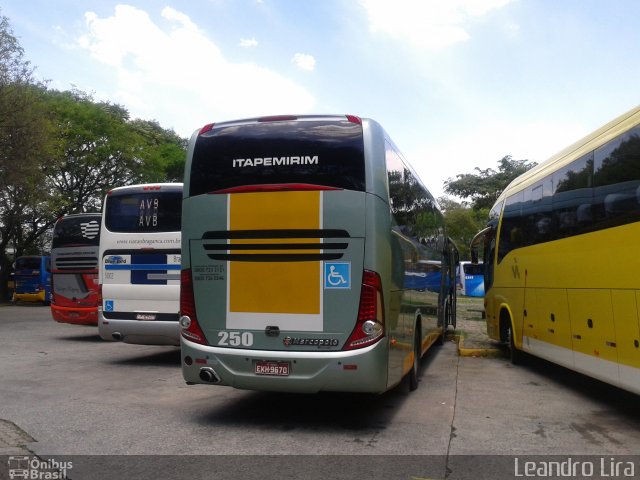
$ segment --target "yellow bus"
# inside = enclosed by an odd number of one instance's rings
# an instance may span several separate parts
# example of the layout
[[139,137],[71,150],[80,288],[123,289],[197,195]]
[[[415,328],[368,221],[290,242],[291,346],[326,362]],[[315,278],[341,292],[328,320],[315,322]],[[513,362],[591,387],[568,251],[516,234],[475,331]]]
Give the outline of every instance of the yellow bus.
[[638,250],[640,235],[640,106],[614,120],[514,180],[498,198],[490,213],[488,226],[472,240],[472,254],[477,261],[479,248],[482,244],[485,267],[485,309],[489,337],[510,344],[512,362],[521,361],[524,351],[633,392],[640,393],[640,328],[639,324],[640,284]]

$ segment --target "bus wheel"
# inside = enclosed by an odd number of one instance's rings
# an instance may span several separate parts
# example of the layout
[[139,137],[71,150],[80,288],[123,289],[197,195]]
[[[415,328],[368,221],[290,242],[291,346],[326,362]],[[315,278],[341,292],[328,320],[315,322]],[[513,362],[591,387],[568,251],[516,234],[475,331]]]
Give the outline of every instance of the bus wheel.
[[455,296],[454,295],[452,304],[450,304],[450,308],[449,312],[450,316],[450,325],[452,325],[454,331],[456,329],[457,325],[457,304]]
[[446,337],[448,328],[449,320],[449,304],[447,303],[445,307],[444,317],[442,323],[442,332],[437,338],[435,342],[438,345],[443,345],[445,342]]
[[409,373],[409,387],[410,391],[415,391],[418,387],[418,372],[420,364],[421,352],[421,333],[419,328],[416,328],[414,334],[414,352],[413,365]]

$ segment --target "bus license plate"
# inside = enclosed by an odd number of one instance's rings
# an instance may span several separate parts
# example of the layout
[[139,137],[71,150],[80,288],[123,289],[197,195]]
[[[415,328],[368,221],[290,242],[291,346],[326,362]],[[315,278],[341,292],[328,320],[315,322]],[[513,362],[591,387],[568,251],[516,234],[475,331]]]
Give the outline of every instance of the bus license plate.
[[290,362],[260,361],[255,362],[255,373],[258,375],[283,376],[288,376],[290,372]]

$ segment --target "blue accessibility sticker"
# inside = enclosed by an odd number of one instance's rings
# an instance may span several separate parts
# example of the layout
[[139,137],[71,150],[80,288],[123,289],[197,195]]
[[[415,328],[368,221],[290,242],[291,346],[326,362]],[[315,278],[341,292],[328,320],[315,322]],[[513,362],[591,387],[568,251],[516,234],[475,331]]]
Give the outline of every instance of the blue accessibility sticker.
[[351,266],[350,262],[326,262],[324,265],[324,289],[351,289]]
[[105,300],[104,310],[108,312],[110,312],[114,310],[114,301],[112,300]]

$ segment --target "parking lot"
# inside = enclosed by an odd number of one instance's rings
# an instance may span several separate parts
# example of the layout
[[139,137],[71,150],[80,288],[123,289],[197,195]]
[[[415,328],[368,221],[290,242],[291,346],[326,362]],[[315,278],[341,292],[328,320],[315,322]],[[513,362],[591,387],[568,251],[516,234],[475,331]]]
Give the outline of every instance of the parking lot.
[[[181,377],[179,348],[140,346],[100,341],[96,328],[57,324],[52,320],[47,306],[1,305],[0,314],[0,455],[36,455],[41,458],[73,458],[75,463],[67,478],[112,478],[114,464],[139,463],[138,471],[155,473],[154,478],[175,478],[176,468],[194,478],[356,478],[362,467],[370,478],[495,478],[519,456],[618,456],[636,461],[636,475],[640,475],[640,460],[635,456],[640,450],[640,402],[636,396],[533,358],[525,367],[514,367],[504,358],[459,356],[455,341],[431,349],[422,362],[419,390],[410,393],[405,384],[380,396],[341,394],[297,395],[234,390],[228,387],[186,386]],[[198,477],[197,464],[216,475]],[[9,478],[7,471],[0,463],[0,478]],[[297,465],[310,473],[298,476]],[[469,462],[483,467],[469,470]]]

